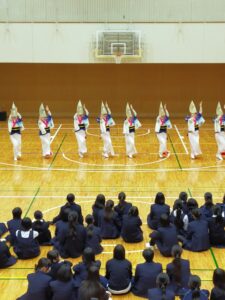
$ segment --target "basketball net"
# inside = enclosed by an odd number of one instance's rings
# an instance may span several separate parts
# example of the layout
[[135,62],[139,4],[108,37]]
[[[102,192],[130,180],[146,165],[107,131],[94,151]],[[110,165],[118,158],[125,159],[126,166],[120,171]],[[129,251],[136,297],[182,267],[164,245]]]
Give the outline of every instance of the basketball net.
[[115,63],[117,64],[121,64],[122,58],[123,56],[121,52],[115,52],[114,55]]

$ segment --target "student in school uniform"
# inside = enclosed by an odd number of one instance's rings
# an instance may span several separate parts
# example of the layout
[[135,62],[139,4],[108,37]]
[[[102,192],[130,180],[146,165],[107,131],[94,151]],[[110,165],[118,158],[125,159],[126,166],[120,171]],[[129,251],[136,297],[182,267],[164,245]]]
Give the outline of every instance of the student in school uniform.
[[52,242],[54,246],[54,247],[58,249],[59,247],[59,243],[62,238],[63,235],[64,237],[64,233],[68,231],[68,226],[69,228],[68,221],[68,216],[70,212],[69,208],[62,210],[60,214],[61,219],[58,219],[60,220],[56,222],[55,227],[55,235],[53,239],[52,238]]
[[161,101],[159,109],[159,114],[156,120],[155,128],[155,132],[157,136],[157,138],[159,142],[159,157],[161,158],[165,158],[169,156],[171,154],[170,153],[167,148],[167,129],[171,129],[172,127],[172,125],[170,121],[169,114],[168,110],[167,109],[165,104],[163,108],[163,105]]
[[48,275],[52,277],[53,280],[56,280],[57,276],[57,273],[60,267],[64,261],[60,260],[59,252],[55,249],[48,251],[47,256],[50,262],[50,272],[49,270]]
[[148,299],[151,300],[175,300],[175,295],[173,291],[168,288],[169,280],[169,278],[167,274],[166,273],[162,273],[158,275],[156,281],[157,288],[153,288],[148,290]]
[[148,248],[149,249],[145,249],[142,253],[143,258],[146,259],[144,263],[137,264],[133,283],[132,288],[132,293],[137,296],[147,298],[148,296],[148,289],[155,288],[156,288],[156,279],[159,274],[163,272],[162,266],[160,263],[156,263],[153,261],[154,255],[154,253],[152,249]]
[[204,195],[205,204],[200,207],[200,211],[202,215],[202,217],[206,219],[207,220],[212,217],[213,212],[212,211],[213,207],[214,207],[212,194],[210,192],[206,192]]
[[61,234],[58,238],[58,243],[55,244],[55,248],[59,251],[60,256],[63,258],[69,258],[67,257],[75,258],[80,257],[83,252],[85,246],[86,236],[86,232],[84,227],[78,223],[78,214],[74,211],[70,211],[68,217],[68,225],[67,229],[66,227],[62,230]]
[[49,159],[53,154],[51,150],[51,129],[54,128],[53,118],[49,109],[47,105],[45,109],[43,104],[41,104],[39,110],[39,118],[38,122],[39,134],[42,146],[42,156],[47,159]]
[[99,216],[99,212],[103,210],[105,206],[105,196],[102,194],[98,194],[96,198],[95,202],[92,207],[92,214],[94,218],[94,225],[98,227],[99,226],[98,222]]
[[49,229],[49,222],[47,222],[44,220],[43,219],[43,215],[41,211],[38,210],[34,212],[34,215],[35,221],[33,221],[32,226],[33,230],[37,231],[39,234],[37,238],[38,241],[40,245],[51,245],[51,233]]
[[36,238],[38,237],[38,232],[33,230],[32,227],[32,222],[30,218],[24,217],[21,223],[21,230],[16,230],[16,235],[14,247],[14,251],[20,260],[21,259],[28,259],[33,258],[39,256],[40,252],[40,247],[38,242]]
[[224,214],[220,206],[214,206],[212,212],[213,210],[213,214],[212,217],[208,220],[209,232],[209,237],[211,246],[218,247],[225,247],[225,231],[224,229],[225,225],[225,221]]
[[12,256],[7,245],[5,241],[0,241],[0,269],[6,268],[11,266],[15,264],[17,261],[16,257]]
[[86,237],[85,248],[88,247],[92,248],[95,254],[99,254],[103,251],[103,247],[101,245],[102,238],[101,237],[101,232],[99,227],[94,226],[94,219],[92,215],[87,215],[85,219],[86,224],[87,222],[86,233]]
[[123,218],[121,232],[121,236],[125,242],[130,243],[137,243],[143,241],[143,232],[141,228],[142,222],[139,216],[139,212],[137,207],[136,206],[132,206],[129,211],[128,214],[129,215],[124,215]]
[[183,300],[196,300],[194,299],[203,300],[208,300],[209,298],[209,292],[206,290],[200,289],[201,285],[201,280],[199,276],[195,275],[191,275],[189,281],[189,289],[185,294],[183,298]]
[[53,281],[50,282],[50,286],[51,292],[52,295],[51,300],[74,300],[75,298],[75,290],[73,281],[72,276],[72,271],[71,269],[72,263],[68,261],[64,262],[66,263],[62,263],[57,273],[57,279]]
[[132,271],[132,266],[130,261],[125,258],[125,249],[123,245],[116,245],[113,252],[113,258],[107,261],[106,266],[106,276],[105,276],[108,281],[108,289],[110,293],[115,294],[124,294],[128,293],[131,289]]
[[216,203],[216,206],[220,206],[223,214],[225,214],[225,192],[222,200],[222,204],[220,201],[220,203]]
[[124,192],[120,192],[118,195],[118,197],[119,203],[115,206],[114,210],[118,213],[118,215],[122,223],[123,217],[123,216],[128,214],[129,211],[132,206],[132,203],[126,201],[126,194]]
[[86,280],[88,275],[88,271],[92,265],[93,266],[94,266],[100,270],[101,265],[101,261],[99,260],[95,260],[95,253],[94,253],[92,248],[88,247],[84,249],[82,257],[82,262],[80,262],[73,267],[74,274],[73,279],[74,277],[74,283],[76,287],[80,287],[82,281]]
[[225,271],[222,269],[218,268],[214,270],[213,277],[213,282],[214,286],[212,290],[211,291],[210,300],[224,300],[225,298]]
[[96,266],[91,266],[89,269],[87,279],[83,281],[78,291],[78,295],[77,300],[92,300],[96,299],[101,300],[109,300],[110,298],[110,293],[101,285],[99,277],[99,270]]
[[187,192],[186,192],[183,191],[179,193],[179,198],[178,196],[179,200],[183,201],[182,202],[182,208],[185,214],[187,214],[188,211],[187,206],[188,195]]
[[115,212],[113,208],[114,206],[114,202],[111,200],[107,200],[106,203],[104,210],[99,213],[99,224],[100,228],[101,236],[103,239],[115,239],[119,237],[121,228],[121,222],[118,216],[117,212]]
[[46,258],[40,258],[37,265],[35,265],[35,272],[30,274],[29,273],[27,277],[28,281],[28,288],[26,293],[17,299],[18,300],[47,300],[51,299],[50,296],[50,291],[49,286],[50,282],[52,279],[48,274],[49,269],[50,267],[50,263],[48,259]]
[[181,200],[177,199],[174,203],[173,208],[173,210],[170,215],[170,221],[175,225],[177,230],[177,234],[186,236],[186,234],[189,221],[188,219],[188,215],[184,213],[183,206],[183,204]]
[[189,260],[182,259],[181,256],[183,251],[181,247],[179,245],[175,245],[174,247],[173,245],[172,251],[173,261],[167,265],[166,270],[167,273],[170,279],[170,283],[169,286],[174,292],[176,296],[180,296],[181,297],[187,292],[188,288],[188,283],[190,275],[190,264]]
[[21,215],[22,217],[22,209],[19,207],[17,207],[12,210],[12,212],[13,218],[7,222],[7,226],[10,234],[6,237],[6,240],[12,245],[14,245],[16,233],[17,230],[21,229],[21,224],[22,220]]
[[3,235],[8,231],[8,229],[5,224],[6,223],[0,223],[0,239],[2,236]]
[[78,220],[79,224],[83,225],[83,219],[81,207],[79,204],[75,203],[75,195],[71,193],[69,193],[66,198],[67,202],[65,205],[60,208],[60,212],[58,216],[56,216],[53,220],[53,224],[60,220],[61,219],[61,215],[64,209],[70,209],[72,211],[76,211],[78,215]]
[[13,103],[8,121],[8,130],[10,135],[10,139],[12,143],[13,147],[14,159],[16,161],[21,159],[21,131],[25,130],[24,129],[22,118],[17,109],[17,108],[14,103]]
[[199,209],[193,209],[192,213],[194,220],[188,224],[188,226],[186,238],[180,238],[179,236],[179,240],[183,242],[183,248],[190,251],[196,252],[205,251],[209,249],[210,247],[209,234],[208,223],[205,219],[201,219],[201,214]]
[[169,216],[166,214],[162,214],[160,218],[160,225],[157,230],[152,232],[149,236],[151,238],[150,242],[150,246],[154,246],[156,244],[160,252],[163,256],[171,256],[171,251],[173,246],[177,244],[178,244],[176,227],[172,224],[170,223]]
[[187,202],[187,207],[188,213],[187,211],[188,219],[189,223],[195,220],[194,219],[192,212],[194,209],[198,209],[199,206],[197,201],[193,198],[189,198]]
[[170,209],[169,205],[165,204],[165,197],[163,193],[159,192],[156,195],[155,199],[155,203],[151,205],[150,210],[150,212],[147,217],[147,223],[148,225],[151,229],[156,230],[158,227],[161,215],[164,214],[170,215]]

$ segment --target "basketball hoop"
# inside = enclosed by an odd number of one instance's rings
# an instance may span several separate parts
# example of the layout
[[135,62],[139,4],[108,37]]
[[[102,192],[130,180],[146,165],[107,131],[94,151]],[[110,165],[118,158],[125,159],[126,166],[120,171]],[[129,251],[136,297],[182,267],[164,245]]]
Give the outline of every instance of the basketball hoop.
[[123,56],[121,52],[116,52],[114,55],[115,63],[117,64],[121,64],[122,58]]

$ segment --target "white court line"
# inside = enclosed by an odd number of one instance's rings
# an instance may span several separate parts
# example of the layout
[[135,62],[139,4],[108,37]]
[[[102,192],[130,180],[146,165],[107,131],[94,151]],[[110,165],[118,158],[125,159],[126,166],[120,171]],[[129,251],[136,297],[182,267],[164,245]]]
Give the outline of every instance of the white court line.
[[189,154],[188,150],[183,140],[184,139],[183,135],[182,137],[176,125],[174,125],[176,131],[180,139],[186,153],[187,154]]
[[55,138],[62,126],[62,125],[61,123],[53,136],[51,136],[50,145],[54,140]]

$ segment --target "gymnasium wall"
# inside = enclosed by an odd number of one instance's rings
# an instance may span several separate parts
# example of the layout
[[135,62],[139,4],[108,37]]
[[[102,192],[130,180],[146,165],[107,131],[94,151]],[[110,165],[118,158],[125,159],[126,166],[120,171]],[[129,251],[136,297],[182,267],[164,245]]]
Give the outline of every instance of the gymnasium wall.
[[143,63],[225,63],[225,27],[225,23],[176,23],[122,24],[91,24],[39,23],[9,23],[0,23],[0,62],[53,63],[97,63],[94,53],[97,30],[115,29],[130,30],[140,30],[142,34]]
[[144,117],[153,117],[157,115],[159,102],[164,101],[167,105],[172,117],[184,117],[188,112],[189,103],[192,98],[195,102],[203,101],[203,105],[205,116],[213,117],[215,113],[215,109],[218,99],[225,105],[225,64],[123,64],[119,65],[113,64],[0,64],[0,110],[5,110],[9,111],[12,101],[15,101],[21,113],[25,116],[31,116],[37,118],[39,105],[42,101],[50,106],[54,116],[59,116],[71,118],[71,121],[76,108],[76,103],[79,98],[85,103],[91,114],[90,117],[95,117],[99,114],[101,100],[108,101],[112,109],[113,115],[123,117],[125,114],[125,107],[126,101],[131,102],[139,114]]

